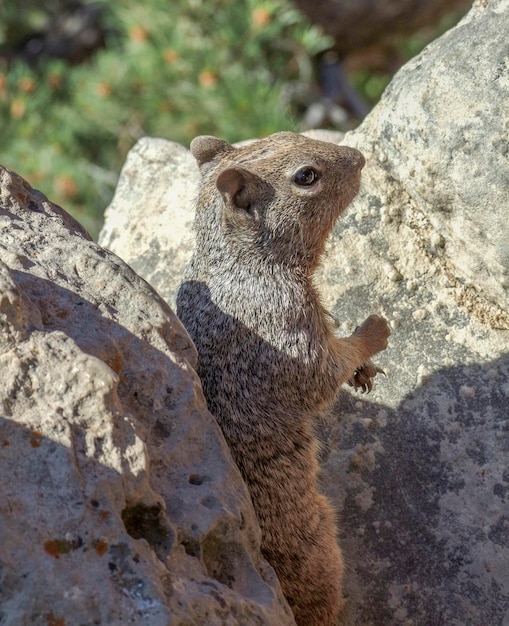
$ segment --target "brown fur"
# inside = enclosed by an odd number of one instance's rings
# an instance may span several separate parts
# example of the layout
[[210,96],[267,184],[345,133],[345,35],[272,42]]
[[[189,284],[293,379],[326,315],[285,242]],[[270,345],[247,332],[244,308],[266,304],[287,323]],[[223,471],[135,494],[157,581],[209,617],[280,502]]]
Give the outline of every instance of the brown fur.
[[[238,149],[214,137],[197,137],[190,146],[203,174],[196,205],[196,249],[177,297],[178,314],[197,346],[199,357],[198,370],[210,411],[215,415],[249,488],[262,532],[262,551],[276,571],[299,626],[332,626],[341,612],[343,563],[337,542],[333,508],[318,489],[317,445],[313,432],[314,417],[332,404],[340,386],[344,381],[369,389],[377,369],[368,359],[386,347],[389,331],[385,319],[371,315],[350,338],[335,337],[331,317],[323,306],[311,279],[328,235],[338,217],[357,193],[364,159],[358,151],[288,133],[279,133]],[[313,182],[310,167],[318,177]],[[311,184],[301,184],[308,177]]]

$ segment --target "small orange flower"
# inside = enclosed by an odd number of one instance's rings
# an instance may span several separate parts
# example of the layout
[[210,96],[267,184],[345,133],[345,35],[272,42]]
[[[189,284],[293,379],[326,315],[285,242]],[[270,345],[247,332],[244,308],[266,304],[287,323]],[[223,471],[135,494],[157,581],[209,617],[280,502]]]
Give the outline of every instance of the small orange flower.
[[171,49],[166,49],[163,54],[163,58],[167,63],[172,64],[179,60],[179,55],[175,50]]
[[208,70],[203,70],[200,74],[198,78],[200,85],[206,88],[211,88],[216,85],[217,81],[217,75],[212,72]]
[[63,76],[57,73],[53,73],[48,75],[47,79],[47,83],[50,88],[55,91],[59,89],[62,84],[63,80]]
[[33,77],[25,76],[20,79],[18,83],[18,88],[21,92],[29,94],[34,92],[37,88],[37,84]]
[[111,85],[108,83],[102,81],[98,83],[97,88],[97,92],[100,97],[105,98],[109,97],[111,94]]
[[56,178],[55,183],[55,187],[58,193],[62,195],[66,198],[71,199],[76,197],[78,193],[78,187],[76,183],[69,175],[63,175]]
[[148,37],[148,32],[143,26],[137,25],[130,29],[129,34],[130,39],[135,42],[142,43],[146,41]]
[[10,108],[10,114],[13,119],[20,119],[24,116],[26,109],[26,104],[24,100],[17,98],[12,100]]
[[258,27],[262,27],[267,25],[271,22],[272,18],[271,12],[262,7],[257,7],[259,8],[254,9],[251,15],[252,23]]

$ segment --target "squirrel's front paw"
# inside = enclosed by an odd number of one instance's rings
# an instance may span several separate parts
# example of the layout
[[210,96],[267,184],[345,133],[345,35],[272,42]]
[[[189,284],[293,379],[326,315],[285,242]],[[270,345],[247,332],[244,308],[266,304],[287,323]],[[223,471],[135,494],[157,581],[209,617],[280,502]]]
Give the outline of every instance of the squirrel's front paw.
[[353,375],[348,379],[347,383],[356,389],[356,390],[360,388],[363,393],[368,393],[372,390],[373,384],[373,378],[379,373],[386,374],[383,370],[377,366],[369,359],[356,369]]
[[368,340],[370,352],[373,355],[385,349],[388,344],[388,338],[391,333],[387,321],[383,317],[376,315],[370,315],[354,332],[355,335],[362,335]]

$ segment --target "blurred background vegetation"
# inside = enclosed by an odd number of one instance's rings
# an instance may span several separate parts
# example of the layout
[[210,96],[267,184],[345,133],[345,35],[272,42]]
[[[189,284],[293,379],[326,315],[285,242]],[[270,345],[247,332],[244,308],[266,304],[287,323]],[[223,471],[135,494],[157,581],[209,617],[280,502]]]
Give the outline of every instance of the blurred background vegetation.
[[395,69],[459,17],[458,13],[433,29],[404,38],[391,51],[391,60],[371,65],[358,58],[345,64],[349,84],[353,86],[361,104],[337,101],[324,108],[320,69],[335,41],[316,27],[287,0],[118,0],[111,2],[55,0],[0,4],[0,163],[24,176],[30,183],[74,215],[96,237],[101,225],[103,211],[111,199],[121,166],[134,142],[144,135],[159,136],[186,144],[197,134],[213,134],[236,141],[286,129],[299,131],[308,126],[331,126],[345,130],[356,125],[364,112],[377,101]]

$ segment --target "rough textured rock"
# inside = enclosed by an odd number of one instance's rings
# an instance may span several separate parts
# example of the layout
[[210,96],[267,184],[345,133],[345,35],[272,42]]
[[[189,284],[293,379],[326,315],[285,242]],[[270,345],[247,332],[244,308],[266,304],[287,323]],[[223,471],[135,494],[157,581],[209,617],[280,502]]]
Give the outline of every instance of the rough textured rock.
[[363,190],[345,219],[337,226],[320,279],[328,303],[343,322],[369,311],[382,312],[394,328],[391,345],[380,361],[389,377],[379,383],[371,402],[345,396],[339,399],[337,413],[342,421],[324,424],[324,486],[338,506],[342,522],[342,544],[351,563],[351,624],[505,626],[509,621],[509,473],[506,466],[509,445],[509,231],[506,202],[509,195],[509,163],[506,145],[508,78],[506,41],[499,34],[509,28],[509,3],[500,1],[479,3],[458,26],[428,48],[397,75],[374,111],[346,142],[360,148],[367,158]]
[[[388,374],[368,398],[345,391],[329,419],[321,425],[324,489],[338,507],[342,543],[348,565],[349,625],[364,626],[480,626],[506,626],[509,622],[509,363],[508,262],[509,227],[507,209],[509,167],[506,137],[508,89],[507,44],[505,34],[509,29],[509,3],[505,0],[482,0],[458,26],[428,48],[397,75],[380,104],[354,134],[347,135],[345,142],[360,148],[367,157],[362,192],[334,231],[318,282],[328,305],[340,319],[345,334],[370,313],[381,313],[389,319],[394,330],[389,348],[378,361]],[[176,282],[176,270],[163,262],[151,270]],[[169,201],[166,220],[170,229],[174,222]],[[161,170],[160,189],[166,189],[173,179],[164,179]],[[193,186],[196,173],[192,165],[186,175]],[[130,249],[114,247],[129,262]],[[130,199],[116,198],[116,211]],[[158,235],[154,230],[139,235],[148,239]],[[181,236],[187,243],[192,233],[186,229]],[[150,175],[157,180],[156,165]]]
[[86,624],[208,625],[295,624],[271,568],[259,557],[259,532],[248,494],[213,418],[206,409],[200,385],[191,366],[196,362],[195,349],[175,316],[149,285],[113,254],[94,244],[79,225],[16,175],[0,167],[0,558],[0,621],[4,626]]
[[128,251],[126,258],[133,269],[142,276],[174,307],[177,288],[184,268],[191,254],[194,243],[192,228],[194,217],[192,205],[199,175],[195,160],[189,151],[181,145],[161,139],[141,138],[129,153],[112,202],[108,208],[99,241],[101,245],[112,250]]
[[396,179],[390,188],[401,186],[408,194],[408,203],[417,207],[419,219],[426,219],[437,234],[443,236],[443,245],[434,245],[451,269],[451,280],[455,277],[459,289],[462,283],[465,299],[470,285],[506,312],[497,323],[499,327],[508,327],[509,293],[509,256],[507,211],[509,192],[509,150],[508,129],[509,67],[506,38],[500,34],[509,31],[509,6],[506,0],[478,2],[462,22],[400,70],[386,91],[381,101],[356,134],[364,147],[371,151],[387,177]]

